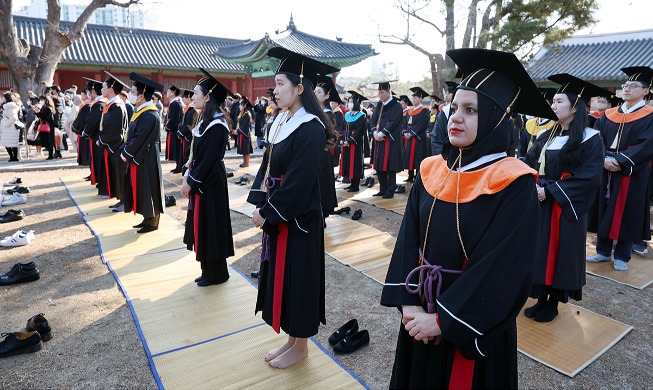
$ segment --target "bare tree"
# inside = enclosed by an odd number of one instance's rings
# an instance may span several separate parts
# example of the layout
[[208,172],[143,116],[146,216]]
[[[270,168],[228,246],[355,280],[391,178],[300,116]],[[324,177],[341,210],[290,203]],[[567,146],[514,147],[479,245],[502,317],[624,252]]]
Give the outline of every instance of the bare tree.
[[140,0],[93,0],[85,9],[69,30],[60,27],[61,17],[61,5],[60,0],[48,0],[47,24],[44,40],[41,47],[32,45],[18,37],[11,12],[12,8],[12,0],[0,0],[0,35],[4,38],[0,39],[0,58],[7,65],[13,81],[22,97],[27,98],[27,90],[34,90],[40,81],[44,80],[51,81],[64,51],[75,42],[83,38],[87,23],[95,10],[111,5],[126,7],[139,3]]

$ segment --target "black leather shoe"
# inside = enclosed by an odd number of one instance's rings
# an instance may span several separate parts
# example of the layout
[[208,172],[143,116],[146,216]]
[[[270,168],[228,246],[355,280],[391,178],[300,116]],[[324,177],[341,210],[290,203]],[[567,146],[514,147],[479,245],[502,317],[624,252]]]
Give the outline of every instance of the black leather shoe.
[[0,343],[0,358],[4,358],[20,354],[35,352],[43,348],[43,346],[41,338],[38,332],[34,331],[30,332],[23,332],[3,333],[0,335],[6,338]]
[[240,185],[246,177],[244,176],[240,177],[235,183],[235,184],[239,184]]
[[394,190],[393,192],[389,192],[383,195],[382,198],[385,199],[390,199],[394,197]]
[[335,211],[334,210],[334,214],[340,215],[344,213],[349,214],[351,210],[352,209],[348,206],[341,208]]
[[204,280],[204,277],[202,276],[197,277],[194,281],[196,283],[200,282],[200,281]]
[[120,207],[123,203],[124,202],[120,201],[119,202],[113,205],[109,206],[109,208],[113,208]]
[[11,270],[6,273],[2,274],[0,274],[0,277],[5,276],[9,276],[13,275],[21,269],[28,271],[32,271],[36,269],[36,265],[33,261],[28,263],[18,263],[13,265],[11,269]]
[[12,269],[8,274],[0,275],[0,286],[5,285],[9,285],[30,282],[40,279],[40,274],[38,269],[35,265],[33,268],[20,266],[16,270]]
[[25,217],[23,210],[8,210],[4,215],[0,217],[0,223],[4,223],[13,222],[21,220]]
[[173,174],[181,173],[182,171],[182,169],[180,168],[176,168],[172,170],[171,169],[170,173],[175,173]]
[[226,175],[227,178],[230,178],[234,176],[233,172],[228,172]]
[[241,185],[245,185],[249,184],[249,178],[245,177],[243,177],[241,181],[238,183],[237,184]]
[[176,205],[176,198],[173,196],[175,195],[165,195],[165,207],[171,207]]
[[334,345],[338,343],[344,339],[348,336],[355,334],[359,328],[358,323],[356,319],[352,319],[346,323],[342,326],[335,332],[329,337],[328,341],[330,345]]
[[369,177],[369,181],[367,185],[368,188],[372,188],[374,186],[375,182],[374,178],[373,177]]
[[38,332],[40,336],[42,341],[49,341],[52,337],[52,331],[47,319],[45,318],[43,313],[40,313],[30,318],[27,322],[26,329],[27,332],[36,331]]
[[334,352],[345,354],[353,352],[364,346],[369,345],[369,332],[366,330],[362,330],[353,335],[347,336],[340,342],[333,346]]
[[385,194],[385,192],[383,191],[379,191],[379,192],[372,195],[373,196],[384,196]]
[[88,176],[83,178],[84,181],[89,181],[91,180],[91,176],[90,175]]
[[144,220],[140,223],[136,225],[133,226],[133,228],[141,228],[145,226],[151,222],[152,221],[147,219],[149,218],[144,218]]
[[406,187],[402,185],[400,185],[395,189],[395,193],[399,194],[406,193]]
[[154,226],[148,225],[141,228],[141,229],[136,232],[140,234],[151,232],[157,230],[158,230],[158,226]]
[[352,220],[357,220],[361,219],[362,215],[362,211],[361,209],[357,209],[352,216]]
[[252,278],[259,278],[260,276],[260,271],[252,271],[251,274],[250,274]]
[[370,179],[370,177],[367,177],[361,185],[367,187]]
[[30,192],[29,188],[28,187],[16,186],[15,187],[6,191],[9,194],[19,193],[20,194],[26,194]]
[[349,190],[351,187],[351,185],[344,187],[341,189],[345,190]]

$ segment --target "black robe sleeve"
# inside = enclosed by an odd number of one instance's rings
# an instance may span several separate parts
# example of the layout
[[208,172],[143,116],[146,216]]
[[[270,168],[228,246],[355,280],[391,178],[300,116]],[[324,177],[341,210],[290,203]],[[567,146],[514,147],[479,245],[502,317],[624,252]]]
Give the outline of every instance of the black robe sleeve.
[[311,193],[315,183],[311,180],[306,180],[307,177],[315,177],[321,166],[321,160],[314,157],[323,154],[326,138],[323,126],[315,119],[297,129],[292,149],[293,157],[286,171],[282,186],[273,193],[268,201],[260,210],[260,214],[266,219],[266,223],[273,225],[296,218],[305,214],[310,199],[305,195]]
[[432,142],[433,148],[433,154],[438,155],[442,154],[443,143],[444,144],[448,137],[447,126],[448,120],[443,110],[436,115],[436,122],[434,128],[433,138]]
[[80,109],[79,112],[72,125],[72,130],[76,133],[81,135],[84,129],[86,118],[91,109],[91,105],[87,104]]
[[268,157],[269,149],[269,145],[268,145],[263,155],[263,159],[248,195],[247,202],[254,205],[258,208],[262,208],[266,201],[266,193],[260,190],[267,168]]
[[411,135],[415,137],[421,141],[426,139],[426,133],[430,117],[428,110],[425,108],[417,115],[412,118],[412,122]]
[[218,171],[224,170],[222,162],[226,148],[227,141],[229,136],[229,129],[221,123],[217,123],[205,129],[202,136],[203,150],[205,152],[198,156],[194,154],[192,167],[188,173],[187,179],[187,183],[193,190],[203,194],[205,188],[212,186],[221,176]]
[[250,136],[251,120],[251,115],[248,111],[245,114],[241,116],[238,120],[238,124],[237,131],[244,135],[244,136],[249,138]]
[[165,129],[168,132],[173,132],[174,135],[178,129],[180,121],[183,116],[183,109],[181,105],[178,101],[174,101],[169,104],[167,117]]
[[351,134],[349,137],[348,142],[356,144],[363,142],[363,138],[366,131],[367,120],[365,114],[358,119],[350,124],[350,133],[352,128],[356,130],[353,136]]
[[394,99],[384,107],[384,111],[381,116],[380,130],[376,129],[381,132],[393,142],[400,141],[401,139],[401,132],[402,130],[401,125],[403,120],[401,104],[396,100]]
[[528,150],[528,145],[530,141],[531,134],[527,132],[526,128],[524,126],[520,132],[519,138],[518,151],[517,155],[518,157],[523,159],[526,155]]
[[[627,149],[619,151],[615,158],[621,167],[621,173],[624,175],[631,175],[635,166],[639,166],[644,163],[648,164],[653,156],[653,114],[651,114],[633,123],[630,130],[634,130],[638,132],[636,142],[631,142]],[[607,120],[605,114],[600,120],[604,118]],[[613,140],[606,140],[610,144]]]
[[370,130],[370,135],[377,130],[377,125],[379,121],[379,117],[383,103],[379,101],[377,104],[375,109],[372,114],[370,121],[370,127],[369,132]]
[[146,157],[150,147],[158,138],[160,134],[160,117],[157,111],[151,113],[147,112],[140,115],[135,121],[130,124],[136,128],[130,131],[130,136],[124,145],[123,143],[121,155],[130,163],[140,165]]
[[113,104],[108,110],[108,112],[102,116],[102,130],[98,136],[98,141],[103,145],[107,147],[111,153],[115,153],[123,142],[124,133],[127,128],[127,117],[125,105]]
[[102,103],[98,101],[93,104],[87,116],[86,117],[86,121],[84,127],[83,135],[89,138],[94,138],[99,131],[101,118],[102,118],[102,109],[103,111]]
[[189,142],[192,140],[192,130],[195,119],[197,112],[194,107],[189,107],[185,114],[184,113],[184,118],[182,122],[179,127],[178,134],[179,137],[184,139]]

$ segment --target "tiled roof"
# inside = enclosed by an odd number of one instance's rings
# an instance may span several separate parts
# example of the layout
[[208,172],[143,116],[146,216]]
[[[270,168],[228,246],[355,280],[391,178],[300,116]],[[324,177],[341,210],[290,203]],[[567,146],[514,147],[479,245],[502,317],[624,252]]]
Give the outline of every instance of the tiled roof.
[[559,73],[568,73],[587,81],[594,82],[626,80],[626,75],[619,69],[629,66],[653,66],[653,30],[642,30],[644,31],[627,32],[611,34],[596,34],[589,36],[578,36],[567,39],[554,47],[541,49],[536,55],[528,66],[527,70],[535,82],[545,82],[548,76]]
[[[240,40],[173,33],[150,30],[121,28],[110,26],[88,24],[83,37],[64,51],[61,63],[70,64],[104,65],[156,69],[187,70],[196,70],[201,67],[213,72],[236,73],[244,73],[241,65],[227,62],[213,56],[216,49],[223,46],[232,46]],[[14,21],[19,39],[24,39],[31,45],[41,46],[44,40],[46,20],[42,19],[14,16]],[[61,28],[70,29],[74,23],[61,21]]]

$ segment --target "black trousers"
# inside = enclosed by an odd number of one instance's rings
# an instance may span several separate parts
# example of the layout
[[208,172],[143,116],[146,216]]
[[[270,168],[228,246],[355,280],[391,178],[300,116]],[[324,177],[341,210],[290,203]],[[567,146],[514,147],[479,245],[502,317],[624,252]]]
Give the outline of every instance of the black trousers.
[[212,284],[218,283],[222,283],[229,279],[229,275],[228,270],[226,259],[222,259],[218,261],[200,261],[202,272],[202,277],[208,282]]
[[379,181],[380,191],[385,194],[393,194],[397,187],[396,182],[396,172],[384,171],[377,171],[377,177]]

